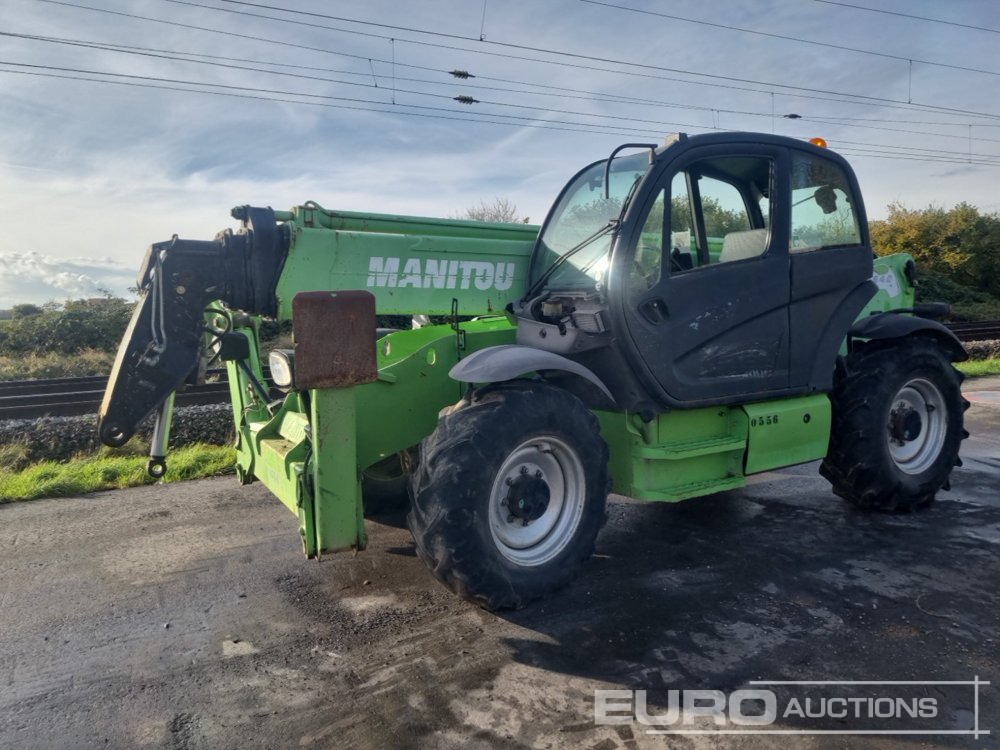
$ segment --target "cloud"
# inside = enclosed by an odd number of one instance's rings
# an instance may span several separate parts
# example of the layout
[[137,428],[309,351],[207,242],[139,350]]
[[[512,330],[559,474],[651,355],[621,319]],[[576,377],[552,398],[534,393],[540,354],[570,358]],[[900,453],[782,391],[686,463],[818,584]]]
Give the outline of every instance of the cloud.
[[24,302],[37,303],[50,300],[61,302],[72,299],[99,297],[108,292],[117,296],[128,296],[127,287],[134,284],[134,273],[126,270],[109,258],[72,258],[66,259],[43,255],[37,252],[21,253],[0,253],[0,307],[5,309]]

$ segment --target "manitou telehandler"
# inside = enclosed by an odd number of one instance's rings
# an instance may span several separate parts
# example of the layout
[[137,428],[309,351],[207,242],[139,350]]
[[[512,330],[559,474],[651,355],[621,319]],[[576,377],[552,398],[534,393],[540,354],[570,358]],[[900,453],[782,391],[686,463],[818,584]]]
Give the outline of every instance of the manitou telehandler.
[[[835,493],[863,508],[907,511],[931,502],[957,462],[966,405],[953,362],[967,357],[959,341],[937,321],[944,305],[914,306],[914,262],[905,254],[873,259],[865,212],[854,173],[842,157],[816,145],[770,134],[673,135],[665,144],[625,144],[572,177],[541,227],[332,211],[310,202],[287,211],[243,206],[231,213],[242,225],[209,241],[172,240],[150,246],[138,277],[141,298],[118,353],[99,417],[100,438],[110,447],[125,444],[145,417],[157,411],[149,471],[162,476],[174,391],[197,379],[213,357],[227,362],[236,433],[237,475],[244,484],[260,480],[296,515],[306,556],[365,547],[364,513],[390,501],[405,503],[418,552],[439,581],[487,608],[517,607],[568,582],[594,548],[609,491],[647,501],[676,501],[741,487],[752,474],[819,459]],[[269,353],[271,384],[264,380],[258,334],[262,317],[292,322],[295,349]],[[376,329],[376,315],[415,316],[413,329]]]

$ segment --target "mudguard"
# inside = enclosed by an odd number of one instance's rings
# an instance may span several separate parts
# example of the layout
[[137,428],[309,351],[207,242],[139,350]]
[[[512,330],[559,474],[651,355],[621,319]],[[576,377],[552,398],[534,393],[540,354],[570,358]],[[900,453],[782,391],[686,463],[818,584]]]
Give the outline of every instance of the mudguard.
[[456,364],[448,373],[451,378],[460,382],[479,383],[504,382],[535,371],[554,370],[568,372],[584,378],[595,386],[614,403],[614,398],[605,384],[588,368],[561,355],[527,346],[514,344],[490,347],[474,352]]
[[849,338],[854,339],[864,339],[874,341],[879,341],[900,338],[916,334],[929,335],[945,348],[951,356],[952,361],[966,361],[968,354],[960,341],[953,332],[939,322],[918,317],[890,312],[872,314],[856,322],[849,331]]

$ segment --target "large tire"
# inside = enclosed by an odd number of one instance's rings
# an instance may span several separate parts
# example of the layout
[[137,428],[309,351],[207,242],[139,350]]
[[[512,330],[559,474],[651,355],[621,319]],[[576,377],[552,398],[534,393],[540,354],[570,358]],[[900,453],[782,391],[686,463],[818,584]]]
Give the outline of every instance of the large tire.
[[596,536],[606,520],[606,500],[610,487],[607,446],[600,433],[598,420],[574,395],[550,385],[535,382],[506,384],[488,389],[443,411],[436,430],[422,443],[420,464],[411,481],[412,506],[407,519],[419,554],[439,581],[458,594],[488,609],[518,608],[569,583],[593,551]]
[[908,511],[931,503],[939,489],[947,488],[952,467],[961,463],[958,457],[961,440],[968,435],[963,428],[963,413],[968,406],[959,389],[964,376],[953,367],[945,352],[929,338],[913,337],[888,344],[868,345],[847,357],[839,371],[832,398],[832,426],[829,450],[820,471],[831,483],[835,493],[860,508],[887,511]]

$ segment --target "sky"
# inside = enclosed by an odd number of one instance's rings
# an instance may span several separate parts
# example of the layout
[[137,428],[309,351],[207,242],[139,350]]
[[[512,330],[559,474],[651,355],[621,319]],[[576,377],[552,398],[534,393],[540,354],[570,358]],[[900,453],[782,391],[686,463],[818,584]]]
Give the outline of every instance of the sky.
[[[0,9],[0,307],[113,294],[127,296],[147,245],[173,236],[205,240],[234,224],[228,209],[243,204],[288,208],[311,200],[331,209],[452,217],[485,199],[507,198],[538,224],[570,176],[624,142],[659,142],[670,133],[740,130],[823,138],[857,170],[870,218],[882,218],[893,201],[914,209],[968,202],[989,213],[1000,210],[1000,15],[995,0],[671,0],[367,0],[363,3],[328,0],[4,0]],[[474,77],[459,80],[448,71],[466,71]]]

